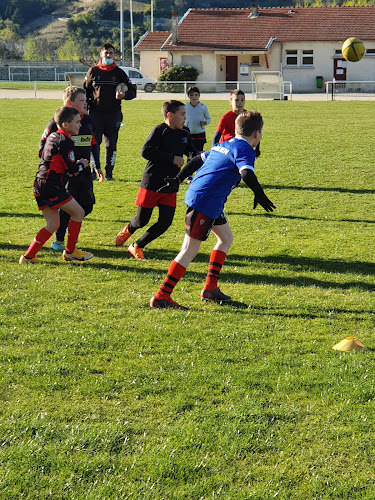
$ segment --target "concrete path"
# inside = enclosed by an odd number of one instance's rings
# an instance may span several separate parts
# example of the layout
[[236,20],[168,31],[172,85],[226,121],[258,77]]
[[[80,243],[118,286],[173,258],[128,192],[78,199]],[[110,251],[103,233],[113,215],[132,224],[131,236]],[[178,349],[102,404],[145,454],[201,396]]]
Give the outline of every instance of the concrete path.
[[[21,90],[1,89],[0,87],[0,99],[54,99],[61,100],[62,92],[54,90],[53,91],[41,90]],[[158,100],[165,101],[169,99],[173,99],[185,101],[187,98],[184,93],[156,93],[158,92],[147,93],[142,91],[138,91],[137,96],[137,100]],[[326,101],[326,93],[314,93],[312,94],[292,94],[292,101]],[[202,100],[228,100],[228,92],[223,93],[207,93],[202,94]],[[246,100],[248,101],[252,100],[252,94],[246,94]]]

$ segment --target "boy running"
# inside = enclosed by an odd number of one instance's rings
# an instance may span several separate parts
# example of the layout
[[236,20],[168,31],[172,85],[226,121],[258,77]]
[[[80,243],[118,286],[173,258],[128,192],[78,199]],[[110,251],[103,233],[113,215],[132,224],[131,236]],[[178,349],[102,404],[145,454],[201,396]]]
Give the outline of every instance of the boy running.
[[[205,284],[201,294],[201,300],[222,302],[232,300],[229,296],[224,294],[217,285],[220,273],[233,239],[233,235],[223,210],[227,198],[231,191],[242,179],[254,192],[254,208],[259,204],[268,212],[272,212],[275,206],[265,194],[254,173],[255,149],[262,136],[263,120],[259,112],[255,111],[241,113],[236,120],[235,129],[236,133],[235,138],[221,144],[216,144],[209,153],[204,153],[205,161],[194,178],[185,196],[185,202],[188,206],[185,218],[186,235],[181,250],[170,266],[164,281],[159,290],[151,299],[150,306],[154,308],[161,308],[188,309],[172,300],[171,295],[177,283],[184,275],[188,266],[198,253],[202,241],[206,240],[211,230],[217,238],[217,242],[210,256],[207,276]],[[191,167],[189,163],[199,163],[196,158],[190,161],[176,179],[165,179],[167,184],[162,190],[182,181],[185,175],[191,173]]]
[[[212,144],[213,145],[227,141],[235,136],[235,122],[238,115],[246,111],[245,108],[245,95],[242,90],[236,89],[231,92],[229,100],[232,109],[228,112],[223,115],[220,120],[215,133]],[[256,147],[256,157],[260,156],[259,143]]]
[[19,260],[19,264],[35,264],[39,261],[36,256],[38,252],[47,241],[58,228],[60,223],[58,208],[61,208],[70,215],[67,244],[62,256],[65,261],[86,261],[93,257],[92,253],[83,251],[76,248],[76,243],[85,213],[83,209],[67,190],[64,184],[64,175],[67,171],[72,175],[77,175],[90,165],[87,159],[81,159],[76,161],[73,148],[74,144],[70,137],[78,134],[80,127],[80,115],[78,110],[68,107],[62,107],[54,114],[54,119],[58,127],[57,131],[53,133],[48,137],[43,150],[33,189],[36,201],[46,220],[46,225],[39,231],[26,252]]
[[[87,113],[87,106],[86,93],[84,89],[73,86],[69,86],[64,90],[63,97],[64,106],[71,107],[79,111],[81,118],[81,126],[78,135],[70,137],[74,143],[74,153],[77,158],[84,158],[90,161],[90,154],[93,161],[93,167],[99,182],[103,182],[103,175],[100,168],[99,149],[95,139],[94,130],[94,123]],[[64,181],[71,195],[75,198],[85,211],[85,217],[92,212],[95,199],[91,174],[89,170],[87,168],[77,175],[73,176],[67,173]],[[64,240],[70,217],[65,211],[60,210],[60,225],[51,246],[55,251],[63,251],[65,247]],[[58,127],[53,118],[52,118],[46,127],[41,138],[39,145],[39,156],[41,156],[48,136],[53,132],[56,132]]]
[[142,149],[142,156],[148,160],[141,182],[135,203],[138,207],[136,216],[118,234],[115,241],[115,246],[121,246],[137,230],[147,225],[151,217],[154,208],[158,206],[159,214],[157,222],[148,229],[136,242],[129,246],[128,251],[132,257],[138,260],[145,260],[143,250],[145,246],[165,232],[172,223],[176,207],[176,195],[178,188],[173,192],[161,193],[157,191],[165,184],[164,179],[168,177],[175,177],[184,163],[183,155],[196,155],[197,151],[191,142],[190,134],[184,126],[186,118],[185,106],[181,101],[171,100],[164,103],[162,107],[162,114],[165,122],[157,126],[152,130]]

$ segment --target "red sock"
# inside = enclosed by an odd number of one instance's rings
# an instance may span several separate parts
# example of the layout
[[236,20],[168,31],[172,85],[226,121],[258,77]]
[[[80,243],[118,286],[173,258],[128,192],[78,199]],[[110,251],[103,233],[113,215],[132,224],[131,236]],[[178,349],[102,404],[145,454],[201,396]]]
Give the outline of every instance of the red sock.
[[175,261],[173,261],[170,266],[165,277],[164,281],[159,290],[155,295],[155,298],[159,300],[164,299],[170,296],[174,288],[180,279],[182,278],[186,271],[186,268],[181,265]]
[[71,219],[70,220],[68,226],[68,235],[66,249],[65,249],[67,253],[71,253],[75,250],[76,246],[76,244],[80,231],[82,223],[83,222],[78,222]]
[[206,278],[204,289],[209,290],[213,290],[217,288],[217,284],[223,263],[224,264],[227,254],[219,250],[212,250],[209,260],[208,272]]
[[24,255],[25,257],[30,259],[35,257],[38,252],[46,242],[52,235],[52,234],[43,227],[37,234],[33,241]]

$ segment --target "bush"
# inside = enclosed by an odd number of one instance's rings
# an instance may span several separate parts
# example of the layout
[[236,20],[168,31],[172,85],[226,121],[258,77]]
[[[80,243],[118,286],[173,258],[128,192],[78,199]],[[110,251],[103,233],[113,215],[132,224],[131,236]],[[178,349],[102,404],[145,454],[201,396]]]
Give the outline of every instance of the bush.
[[[162,82],[169,81],[173,82],[178,81],[184,81],[195,82],[200,72],[195,68],[191,66],[179,66],[175,64],[172,67],[162,71],[157,79]],[[160,92],[183,92],[184,89],[182,84],[177,84],[173,83],[167,84],[166,83],[162,84],[158,83],[155,89]]]

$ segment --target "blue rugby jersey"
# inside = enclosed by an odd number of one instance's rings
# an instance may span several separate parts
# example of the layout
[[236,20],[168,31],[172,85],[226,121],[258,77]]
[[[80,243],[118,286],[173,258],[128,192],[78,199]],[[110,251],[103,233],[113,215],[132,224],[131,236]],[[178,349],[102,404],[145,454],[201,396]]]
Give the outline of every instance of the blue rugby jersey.
[[226,201],[231,191],[241,180],[240,172],[244,169],[250,169],[254,171],[255,151],[243,138],[233,138],[226,142],[217,144],[211,148],[210,152],[204,153],[205,160],[203,165],[197,172],[190,185],[185,196],[185,203],[196,210],[213,219],[217,219],[223,210]]

